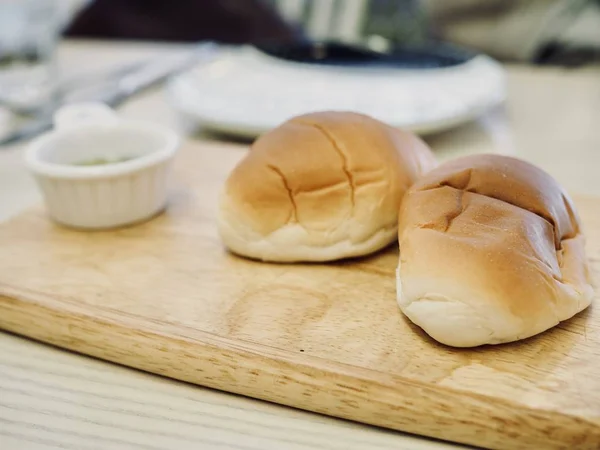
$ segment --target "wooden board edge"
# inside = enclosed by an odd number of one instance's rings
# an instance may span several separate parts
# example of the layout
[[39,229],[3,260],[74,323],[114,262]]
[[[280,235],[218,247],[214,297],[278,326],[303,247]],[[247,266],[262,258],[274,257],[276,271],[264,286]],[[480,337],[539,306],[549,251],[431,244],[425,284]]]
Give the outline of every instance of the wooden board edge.
[[[331,416],[434,438],[494,449],[563,448],[596,449],[600,436],[598,424],[580,418],[548,411],[528,408],[495,398],[428,384],[366,369],[348,366],[305,355],[306,365],[286,359],[286,352],[251,343],[241,346],[236,342],[195,330],[191,336],[178,335],[166,324],[145,320],[145,330],[132,328],[123,317],[100,307],[92,312],[72,302],[44,301],[25,299],[3,293],[0,297],[0,329],[90,356],[181,381]],[[145,347],[146,352],[136,351]]]

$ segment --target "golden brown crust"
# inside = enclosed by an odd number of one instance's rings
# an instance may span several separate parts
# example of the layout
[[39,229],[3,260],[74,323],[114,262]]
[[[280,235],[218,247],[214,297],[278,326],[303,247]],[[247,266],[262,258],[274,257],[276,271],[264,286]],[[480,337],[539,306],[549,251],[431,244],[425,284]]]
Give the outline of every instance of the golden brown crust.
[[[329,247],[347,239],[349,245],[343,253],[350,253],[353,245],[369,239],[382,229],[396,229],[397,213],[402,196],[422,171],[434,167],[434,158],[427,146],[417,136],[397,130],[365,115],[345,112],[320,112],[295,117],[258,139],[246,157],[238,165],[227,180],[222,205],[222,218],[227,229],[224,238],[229,247],[236,247],[232,234],[243,235],[241,241],[265,239],[277,231],[295,225],[304,230],[304,238],[299,231],[288,242],[290,254],[294,245]],[[388,232],[370,251],[376,250],[394,240]],[[335,259],[347,256],[335,251],[327,258]],[[238,253],[249,253],[240,247]],[[247,255],[274,259],[267,256]]]
[[[575,314],[589,305],[592,294],[580,223],[572,201],[556,181],[540,169],[518,159],[496,155],[474,155],[449,162],[428,173],[412,186],[402,203],[399,227],[400,263],[399,278],[399,300],[401,307],[410,318],[437,339],[450,345],[465,346],[504,342],[524,338],[540,332]],[[427,302],[427,308],[418,305],[424,298]],[[451,321],[456,321],[456,329],[452,328]]]
[[579,221],[572,201],[564,190],[550,175],[533,165],[513,157],[491,154],[489,155],[472,155],[451,161],[433,171],[424,179],[415,184],[414,190],[428,190],[443,186],[449,186],[462,191],[476,193],[520,207],[536,214],[549,221],[554,226],[555,240],[557,246],[561,239],[575,236],[579,229]]

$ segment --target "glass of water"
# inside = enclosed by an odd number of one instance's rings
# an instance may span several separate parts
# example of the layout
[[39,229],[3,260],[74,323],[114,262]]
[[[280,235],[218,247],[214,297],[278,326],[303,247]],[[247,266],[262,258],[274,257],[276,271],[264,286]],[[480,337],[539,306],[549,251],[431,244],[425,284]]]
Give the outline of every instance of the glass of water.
[[52,96],[52,87],[55,75],[55,50],[60,30],[56,0],[0,0],[0,105],[16,111],[33,110],[50,101]]

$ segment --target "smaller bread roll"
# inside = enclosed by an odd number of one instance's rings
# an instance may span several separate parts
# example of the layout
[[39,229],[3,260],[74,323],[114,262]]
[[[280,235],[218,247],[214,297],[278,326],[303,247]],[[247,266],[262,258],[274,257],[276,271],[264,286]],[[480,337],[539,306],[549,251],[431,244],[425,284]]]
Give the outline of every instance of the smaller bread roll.
[[576,208],[568,195],[550,175],[528,163],[514,158],[497,155],[477,155],[458,159],[442,165],[428,173],[412,186],[402,202],[399,226],[400,258],[397,273],[398,304],[407,317],[437,341],[451,346],[464,347],[503,343],[526,338],[544,331],[573,316],[591,304],[593,289],[585,253],[585,240]]
[[365,255],[380,249],[395,241],[397,233],[397,212],[403,195],[418,176],[435,165],[434,157],[427,146],[415,135],[398,130],[365,115],[346,112],[317,112],[296,117],[260,137],[228,177],[221,195],[218,221],[220,234],[225,245],[234,253],[259,260],[279,262],[326,261]]

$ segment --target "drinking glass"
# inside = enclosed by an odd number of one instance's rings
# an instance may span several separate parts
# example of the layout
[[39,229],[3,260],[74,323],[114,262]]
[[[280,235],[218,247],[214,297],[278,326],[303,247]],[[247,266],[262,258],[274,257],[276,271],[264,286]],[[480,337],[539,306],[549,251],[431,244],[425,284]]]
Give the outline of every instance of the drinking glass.
[[55,75],[55,50],[60,29],[57,4],[56,0],[0,0],[0,105],[15,110],[26,110],[38,108],[51,99],[53,82]]

